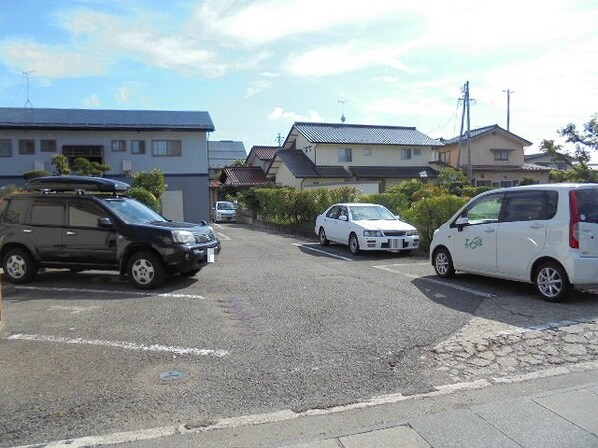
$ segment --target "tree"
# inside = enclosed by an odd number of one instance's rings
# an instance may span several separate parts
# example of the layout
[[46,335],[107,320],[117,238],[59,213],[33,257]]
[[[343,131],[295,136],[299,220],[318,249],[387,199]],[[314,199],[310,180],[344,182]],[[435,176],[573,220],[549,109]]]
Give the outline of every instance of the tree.
[[53,154],[51,164],[55,166],[58,175],[67,175],[71,173],[71,169],[70,169],[67,157],[62,154]]
[[598,114],[596,114],[586,123],[584,123],[582,132],[578,130],[575,124],[571,123],[558,131],[559,135],[566,138],[566,143],[573,143],[575,148],[572,155],[564,156],[562,145],[555,144],[554,140],[543,140],[540,145],[540,149],[551,155],[556,160],[562,160],[566,161],[566,157],[569,157],[573,163],[573,167],[562,174],[551,172],[551,179],[560,181],[579,182],[598,182],[598,173],[589,167],[589,163],[591,160],[591,150],[598,150]]
[[438,185],[445,188],[449,193],[454,195],[461,196],[463,188],[464,188],[470,185],[467,175],[462,171],[458,170],[448,167],[441,169],[438,175],[437,180]]
[[166,190],[165,178],[163,172],[160,170],[155,168],[148,172],[138,172],[133,175],[133,187],[140,187],[145,189],[151,193],[159,200],[162,195]]

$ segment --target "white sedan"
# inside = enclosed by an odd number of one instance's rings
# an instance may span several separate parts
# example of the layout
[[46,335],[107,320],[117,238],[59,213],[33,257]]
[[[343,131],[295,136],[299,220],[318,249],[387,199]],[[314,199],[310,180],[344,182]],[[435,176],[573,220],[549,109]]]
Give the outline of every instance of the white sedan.
[[319,237],[320,244],[325,246],[332,242],[348,245],[352,254],[357,255],[360,251],[371,250],[398,251],[410,251],[419,247],[419,237],[415,228],[411,225],[402,221],[384,206],[376,204],[358,203],[341,203],[333,205],[316,218],[315,232]]

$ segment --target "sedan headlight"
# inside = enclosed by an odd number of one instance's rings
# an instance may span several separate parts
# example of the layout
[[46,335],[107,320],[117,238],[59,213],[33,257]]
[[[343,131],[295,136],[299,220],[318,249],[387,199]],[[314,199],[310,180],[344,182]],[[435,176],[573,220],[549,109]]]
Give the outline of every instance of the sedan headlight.
[[417,230],[410,230],[406,232],[406,236],[418,236],[418,234]]
[[175,243],[187,244],[188,243],[195,243],[195,238],[192,232],[183,230],[175,230],[171,232],[172,234],[172,238]]
[[382,232],[378,230],[364,230],[363,235],[366,237],[380,237],[384,236]]

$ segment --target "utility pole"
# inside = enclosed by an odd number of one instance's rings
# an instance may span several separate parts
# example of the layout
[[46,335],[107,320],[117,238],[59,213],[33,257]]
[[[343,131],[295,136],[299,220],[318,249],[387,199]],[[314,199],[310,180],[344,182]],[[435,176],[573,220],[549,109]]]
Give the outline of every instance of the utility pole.
[[472,163],[470,125],[470,104],[469,85],[469,81],[467,81],[462,88],[463,98],[463,109],[461,123],[461,129],[459,139],[459,149],[458,154],[457,169],[461,169],[461,154],[462,142],[464,135],[464,121],[467,127],[465,134],[465,137],[467,141],[467,174],[470,183],[473,183],[473,174]]
[[510,131],[510,97],[511,93],[515,93],[516,92],[509,90],[511,89],[506,89],[508,90],[503,90],[503,92],[507,93],[507,131]]
[[278,147],[281,147],[281,144],[283,140],[283,138],[279,132],[275,140],[277,141],[278,145]]

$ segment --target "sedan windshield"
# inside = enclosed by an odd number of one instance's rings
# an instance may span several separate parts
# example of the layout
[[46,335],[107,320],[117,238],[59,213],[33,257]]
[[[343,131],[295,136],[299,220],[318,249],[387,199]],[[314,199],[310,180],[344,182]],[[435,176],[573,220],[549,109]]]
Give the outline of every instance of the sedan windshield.
[[371,206],[352,206],[350,210],[353,221],[362,220],[396,220],[396,218],[386,207],[373,205]]
[[165,222],[166,219],[145,205],[133,199],[108,199],[104,201],[118,216],[121,219],[127,223],[137,224],[141,223],[160,222]]

